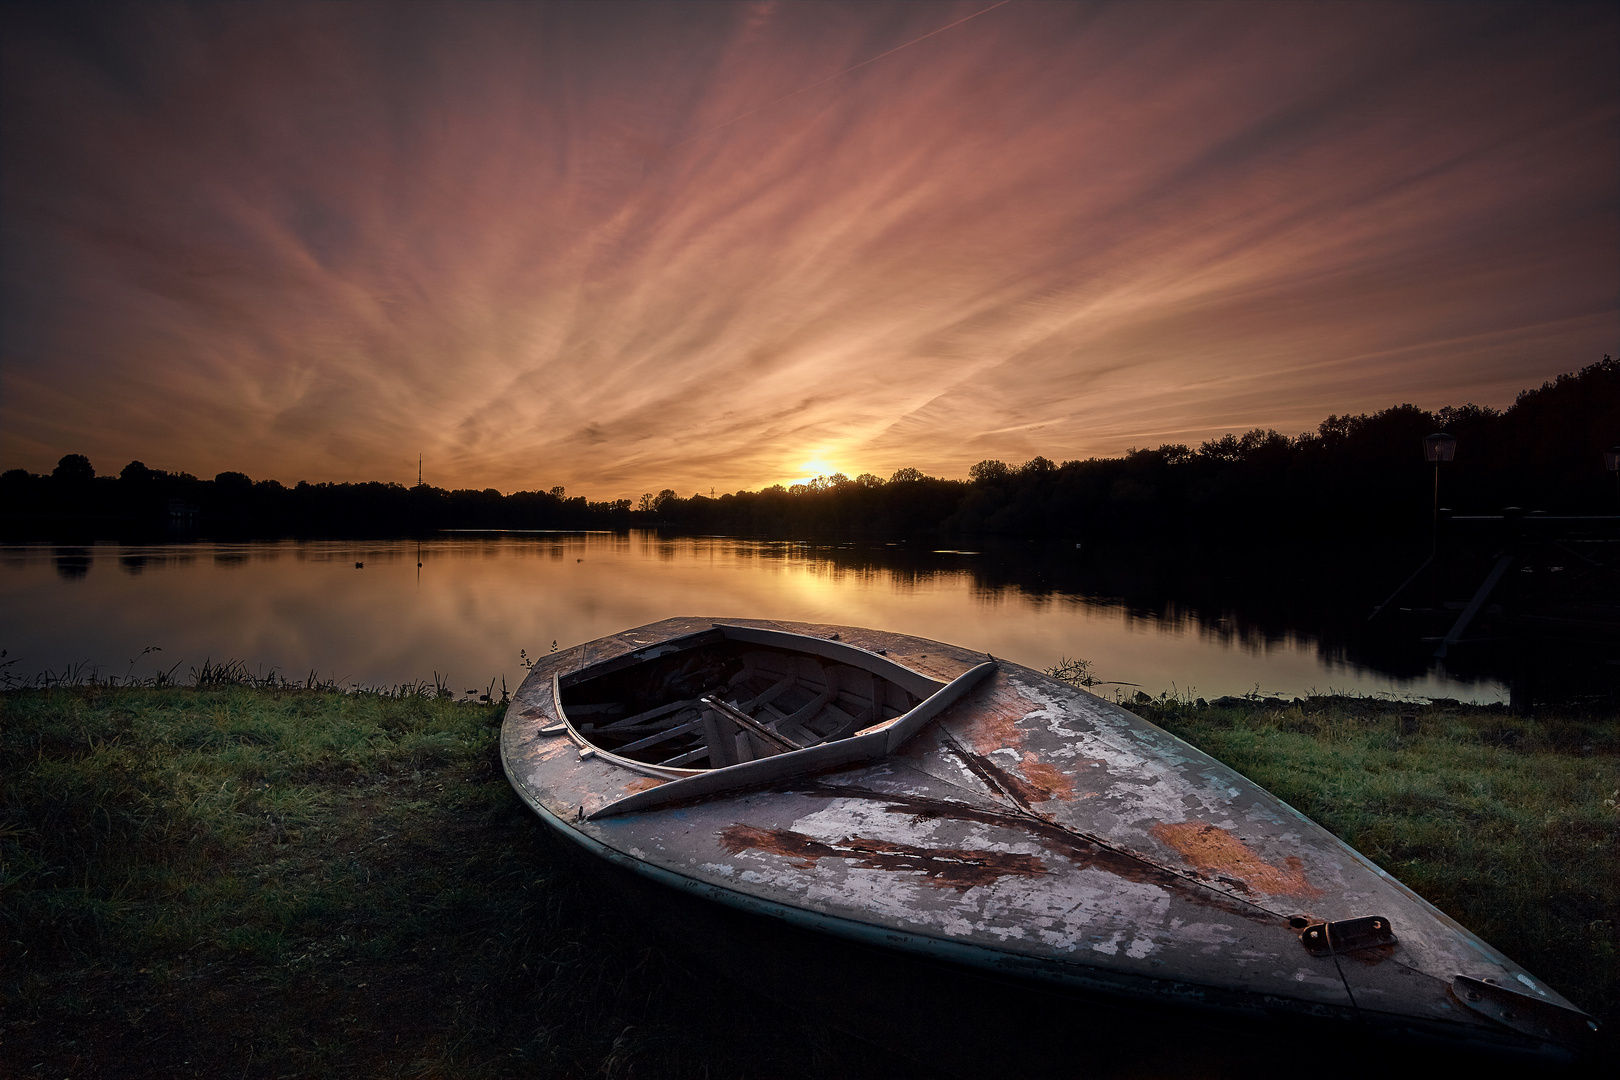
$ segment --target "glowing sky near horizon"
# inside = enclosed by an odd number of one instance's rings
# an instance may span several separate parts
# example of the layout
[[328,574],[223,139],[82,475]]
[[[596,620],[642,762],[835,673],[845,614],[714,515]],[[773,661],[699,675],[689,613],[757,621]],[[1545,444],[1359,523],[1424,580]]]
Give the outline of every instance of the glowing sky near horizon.
[[825,471],[962,475],[978,459],[1082,458],[1261,427],[1308,431],[1327,414],[1472,402],[1492,405],[1620,346],[1620,26],[1613,5],[1006,3],[980,3],[224,4],[10,8],[3,15],[3,313],[0,334],[0,467],[48,471],[63,453],[84,452],[104,474],[131,460],[205,476],[236,469],[256,478],[413,481],[419,451],[430,483],[515,490],[563,486],[595,498],[751,488]]

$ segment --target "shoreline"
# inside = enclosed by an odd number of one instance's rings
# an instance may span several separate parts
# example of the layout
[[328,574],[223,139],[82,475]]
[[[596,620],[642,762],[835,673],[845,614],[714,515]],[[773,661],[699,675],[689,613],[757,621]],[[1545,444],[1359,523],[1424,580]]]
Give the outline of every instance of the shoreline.
[[[911,1062],[814,1021],[787,1017],[738,1041],[729,987],[687,972],[654,937],[601,897],[510,792],[495,751],[502,706],[433,696],[222,684],[209,687],[74,687],[0,692],[0,776],[5,776],[3,906],[10,962],[4,972],[6,1055],[24,1071],[40,1064],[75,1075],[167,1075],[197,1069],[261,1076],[404,1072],[448,1077],[622,1075],[936,1076]],[[1614,914],[1620,907],[1615,791],[1620,791],[1620,728],[1609,713],[1515,717],[1502,708],[1394,703],[1356,697],[1191,706],[1165,698],[1128,707],[1233,766],[1331,830],[1595,1015],[1612,1037],[1620,1015]]]

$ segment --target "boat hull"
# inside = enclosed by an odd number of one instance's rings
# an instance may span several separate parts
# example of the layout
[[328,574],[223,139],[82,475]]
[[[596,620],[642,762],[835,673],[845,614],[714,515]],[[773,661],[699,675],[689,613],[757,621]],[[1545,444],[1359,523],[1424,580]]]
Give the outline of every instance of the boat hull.
[[[722,980],[755,1023],[774,1015],[785,1025],[792,1015],[846,1032],[929,1067],[927,1075],[1048,1077],[1179,1076],[1257,1080],[1298,1076],[1301,1062],[1320,1059],[1321,1048],[1345,1030],[1340,1022],[1287,1017],[1249,1021],[1231,1016],[1064,990],[798,927],[668,887],[577,850],[579,871],[607,896],[620,919],[653,932],[668,957],[700,981]],[[1402,1062],[1423,1067],[1425,1054],[1403,1046]],[[1339,1071],[1323,1065],[1312,1067],[1313,1076],[1335,1076]],[[1455,1065],[1455,1055],[1436,1056],[1433,1065]]]
[[[1192,1010],[1242,1023],[1350,1023],[1385,1035],[1554,1060],[1568,1059],[1591,1029],[1583,1013],[1318,826],[1223,765],[1117,705],[1028,669],[943,643],[856,628],[743,620],[675,619],[591,643],[536,665],[511,706],[502,734],[502,757],[515,790],[554,830],[598,858],[680,893],[798,928],[989,977],[1130,1006]],[[711,775],[683,799],[643,805],[692,782],[644,775],[596,754],[567,726],[557,689],[563,680],[657,654],[717,628],[798,636],[828,655],[866,653],[946,687],[993,661],[995,670],[879,757],[792,771],[726,790]],[[1372,922],[1383,929],[1361,939],[1348,932]],[[1341,937],[1334,947],[1309,947],[1330,932]]]

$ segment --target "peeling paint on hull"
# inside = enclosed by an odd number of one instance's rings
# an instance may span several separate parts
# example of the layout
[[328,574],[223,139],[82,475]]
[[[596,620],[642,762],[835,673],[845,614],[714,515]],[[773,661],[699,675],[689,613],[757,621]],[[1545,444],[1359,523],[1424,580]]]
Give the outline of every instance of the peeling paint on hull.
[[[614,816],[590,816],[660,782],[596,755],[583,755],[563,726],[553,682],[607,664],[623,667],[721,625],[782,631],[871,653],[942,686],[986,662],[985,655],[938,642],[859,628],[683,617],[644,627],[557,654],[534,666],[508,711],[502,734],[502,760],[515,791],[554,829],[603,859],[685,892],[813,930],[1036,984],[1256,1018],[1297,1017],[1352,1022],[1388,1035],[1563,1060],[1580,1051],[1584,1014],[1324,830],[1233,771],[1130,712],[1048,677],[1006,662],[890,753],[813,773]],[[1303,929],[1371,915],[1391,920],[1394,945],[1314,956],[1300,942]],[[1547,1022],[1512,1026],[1452,991],[1458,975],[1511,988]]]

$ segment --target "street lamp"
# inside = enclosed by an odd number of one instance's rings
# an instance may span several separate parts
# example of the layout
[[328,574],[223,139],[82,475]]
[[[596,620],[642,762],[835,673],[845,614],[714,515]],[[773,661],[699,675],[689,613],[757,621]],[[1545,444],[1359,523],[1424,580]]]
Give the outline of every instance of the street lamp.
[[1438,521],[1438,483],[1440,463],[1454,460],[1457,443],[1456,438],[1448,433],[1440,432],[1427,436],[1424,440],[1424,451],[1426,459],[1434,465],[1434,475],[1431,540],[1431,558],[1437,553]]

